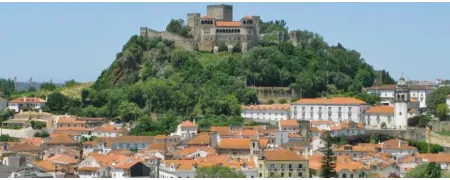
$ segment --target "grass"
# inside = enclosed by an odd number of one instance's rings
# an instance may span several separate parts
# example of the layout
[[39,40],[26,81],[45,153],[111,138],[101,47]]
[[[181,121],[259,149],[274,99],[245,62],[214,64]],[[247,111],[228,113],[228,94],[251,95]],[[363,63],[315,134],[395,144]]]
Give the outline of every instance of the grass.
[[205,67],[208,66],[214,66],[219,64],[221,60],[226,60],[231,56],[236,57],[240,57],[241,55],[241,53],[235,53],[231,54],[227,52],[220,52],[217,54],[206,52],[197,52],[196,55],[197,60]]
[[59,92],[64,95],[73,99],[81,99],[81,93],[82,89],[91,87],[93,85],[92,81],[91,83],[85,83],[77,85],[70,87],[65,87],[57,88],[56,90],[52,91],[40,90],[36,92],[28,92],[20,94],[14,96],[13,99],[19,97],[27,96],[30,97],[34,96],[39,97],[44,97],[49,95],[54,92]]
[[450,131],[446,131],[444,130],[440,132],[438,132],[439,135],[446,136],[450,136]]

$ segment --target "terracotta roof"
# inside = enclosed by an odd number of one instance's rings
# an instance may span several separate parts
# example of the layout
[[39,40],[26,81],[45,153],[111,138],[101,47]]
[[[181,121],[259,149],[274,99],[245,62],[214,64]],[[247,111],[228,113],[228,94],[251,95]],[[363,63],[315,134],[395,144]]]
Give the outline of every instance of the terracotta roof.
[[247,15],[242,18],[244,19],[248,19],[249,20],[254,19],[250,16]]
[[[44,170],[46,172],[53,172],[55,171],[55,166],[52,161],[43,160],[41,161],[36,161],[31,164],[33,164]],[[61,166],[56,168],[58,170],[62,170]]]
[[164,135],[158,135],[154,137],[154,140],[164,140],[166,136]]
[[298,126],[298,124],[296,120],[280,120],[279,123],[280,126]]
[[[395,89],[397,85],[384,85],[380,86],[375,86],[366,88],[366,89],[371,90],[395,90]],[[420,85],[408,85],[408,88],[411,90],[432,90],[433,88],[428,86]]]
[[121,136],[117,137],[111,140],[114,142],[150,142],[148,143],[154,142],[154,136]]
[[114,149],[112,150],[107,154],[118,154],[126,156],[130,156],[135,153],[133,152],[128,149]]
[[9,101],[9,103],[46,103],[46,101],[42,99],[35,97],[20,97],[18,98],[17,98],[13,100]]
[[241,26],[241,22],[239,21],[216,21],[216,26],[219,27],[239,27]]
[[56,129],[57,132],[62,131],[89,131],[89,129],[85,127],[61,127]]
[[267,147],[267,146],[269,143],[269,139],[267,138],[260,138],[259,141],[260,147],[265,147],[263,148]]
[[231,130],[229,126],[211,126],[211,130],[209,131],[213,132],[217,132],[222,136],[226,136],[231,135]]
[[64,162],[70,164],[75,164],[79,161],[67,155],[63,154],[58,154],[56,155],[51,157],[47,159],[48,161],[55,162]]
[[415,109],[411,109],[407,112],[412,113],[417,113],[417,110]]
[[290,108],[290,104],[274,104],[270,105],[254,105],[246,106],[242,105],[241,108],[241,109],[246,110],[289,110]]
[[76,117],[72,116],[60,116],[57,122],[57,124],[86,124],[86,122],[84,121],[77,120]]
[[128,160],[133,160],[133,158],[131,157],[126,156],[119,154],[109,154],[107,155],[90,155],[91,157],[95,159],[95,160],[100,166],[104,167],[108,166],[112,166],[113,161],[115,161],[116,165],[123,163]]
[[116,168],[120,169],[124,169],[128,170],[129,169],[135,165],[139,163],[143,163],[142,162],[141,160],[132,160],[134,161],[124,163],[120,165],[115,167]]
[[35,146],[40,147],[40,145],[44,143],[44,142],[43,138],[34,137],[32,138],[25,138],[20,142],[23,143],[30,143],[34,145]]
[[95,127],[96,128],[92,131],[95,132],[117,132],[117,130],[115,126],[108,124],[104,124],[103,126]]
[[76,170],[81,171],[86,171],[95,172],[99,169],[101,168],[99,167],[81,167]]
[[180,127],[198,127],[191,121],[185,120],[187,121],[182,121],[184,122],[180,123]]
[[326,124],[324,125],[328,124],[329,125],[334,124],[336,123],[330,120],[312,120],[311,119],[310,124],[315,125],[322,125]]
[[62,134],[63,135],[59,135],[55,137],[51,137],[46,144],[77,144],[78,142],[66,135]]
[[295,102],[295,104],[320,104],[335,105],[339,104],[358,105],[366,105],[367,103],[361,100],[355,98],[343,97],[334,97],[334,98],[327,99],[329,98],[323,98],[309,99],[307,98],[301,99]]
[[382,146],[379,144],[361,143],[355,146],[349,145],[350,144],[343,145],[339,147],[334,151],[339,152],[344,152],[346,151],[345,148],[351,147],[351,150],[349,151],[356,152],[375,152],[373,151],[377,148],[379,148]]
[[232,131],[233,136],[257,136],[259,135],[257,130],[251,129],[237,129],[239,130]]
[[450,154],[444,154],[446,153],[438,154],[431,154],[426,153],[422,154],[416,154],[416,156],[421,158],[425,161],[439,163],[450,163]]
[[21,143],[10,146],[12,147],[7,148],[11,151],[22,152],[20,151],[33,152],[38,152],[43,150],[40,147],[28,142],[24,142],[26,143]]
[[319,132],[319,128],[317,127],[311,127],[310,130],[312,132]]
[[264,130],[267,128],[263,125],[256,125],[254,126],[243,126],[242,130],[243,129],[249,129],[260,130]]
[[219,145],[219,148],[224,149],[250,149],[250,139],[246,138],[245,139],[229,138],[223,138],[225,139],[221,139],[221,141]]
[[394,112],[394,107],[388,106],[389,105],[385,105],[381,106],[376,106],[371,108],[367,110],[366,109],[366,113],[371,114],[393,114]]
[[130,132],[129,131],[127,128],[123,127],[119,129],[118,132],[122,133],[126,132]]
[[410,102],[417,102],[417,98],[410,98]]
[[321,163],[322,159],[322,156],[319,154],[313,154],[313,155],[309,157],[309,165],[310,169],[317,170],[321,170],[322,162]]
[[300,138],[302,137],[298,134],[290,133],[288,135],[289,138]]
[[214,19],[214,17],[207,15],[206,15],[201,18],[205,19]]
[[192,139],[188,144],[191,145],[199,145],[210,144],[210,137],[209,133],[201,133],[203,134],[199,134]]
[[[330,126],[330,130],[333,131],[337,131],[345,129],[351,129],[350,124],[351,123],[353,123],[353,121],[346,121],[348,122],[343,122],[339,124],[341,125],[334,126]],[[356,122],[356,127],[353,127],[359,129],[364,129],[364,124],[363,126],[362,122],[358,122],[357,124]]]
[[417,148],[415,147],[409,146],[407,141],[405,141],[398,139],[393,139],[389,140],[382,142],[381,147],[383,149],[388,149],[405,150],[417,150]]
[[215,155],[216,153],[214,148],[210,147],[196,147],[190,146],[192,147],[188,147],[178,150],[176,153],[180,155],[185,156],[189,155],[198,151],[203,151],[208,152],[208,156]]
[[281,150],[266,150],[264,151],[264,155],[267,161],[306,161],[306,158],[302,155],[300,155],[293,151],[289,150],[279,149]]
[[337,171],[335,172],[339,172],[343,170],[351,171],[360,170],[365,170],[367,169],[364,164],[360,163],[362,162],[357,162],[353,161],[351,157],[349,156],[337,156],[336,166],[335,170]]

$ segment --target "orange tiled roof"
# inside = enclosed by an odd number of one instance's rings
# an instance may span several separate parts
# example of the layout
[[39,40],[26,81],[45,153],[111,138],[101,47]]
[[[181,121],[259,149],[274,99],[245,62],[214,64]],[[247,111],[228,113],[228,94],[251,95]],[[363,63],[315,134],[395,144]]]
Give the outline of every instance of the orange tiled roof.
[[95,172],[99,169],[101,168],[98,167],[82,167],[78,168],[78,171],[86,171]]
[[180,123],[180,127],[197,127],[192,121],[186,120],[187,121],[182,121],[184,122]]
[[417,113],[417,110],[415,109],[411,109],[407,112],[412,113]]
[[46,103],[46,101],[42,99],[35,97],[20,97],[18,98],[17,98],[13,100],[9,101],[9,103]]
[[394,107],[388,106],[389,105],[386,105],[382,106],[376,106],[371,108],[367,110],[366,109],[366,113],[373,114],[393,114],[394,112]]
[[[330,126],[330,130],[332,131],[336,131],[346,129],[350,129],[351,127],[350,128],[350,123],[353,123],[353,121],[346,121],[348,122],[343,122],[339,124],[341,125],[334,126]],[[356,127],[353,127],[359,129],[364,129],[364,124],[363,126],[362,122],[358,122],[357,124],[356,122]]]
[[319,128],[317,127],[312,127],[310,128],[311,132],[319,132]]
[[219,27],[239,27],[241,26],[241,22],[239,21],[216,21],[216,26]]
[[181,149],[176,152],[177,154],[182,155],[184,156],[189,155],[198,151],[204,151],[208,152],[208,156],[215,155],[215,149],[211,147],[188,147]]
[[244,19],[248,19],[249,20],[253,19],[251,16],[247,15],[242,18]]
[[222,139],[219,145],[219,148],[224,149],[250,149],[250,139],[244,138],[246,139],[228,138],[224,138],[226,139]]
[[35,146],[40,147],[40,145],[44,143],[44,142],[43,138],[34,137],[32,138],[25,138],[20,142],[23,143],[30,143],[34,145]]
[[306,161],[306,158],[302,155],[300,155],[293,151],[289,150],[279,149],[281,150],[268,150],[264,151],[264,155],[267,161]]
[[164,140],[166,136],[164,135],[158,135],[153,138],[156,140]]
[[252,105],[246,106],[242,105],[241,108],[241,109],[246,110],[289,110],[290,108],[290,104],[274,104],[270,105]]
[[117,132],[117,131],[116,127],[107,123],[102,126],[96,127],[95,128],[93,131],[94,132]]
[[207,15],[206,15],[201,18],[205,19],[213,19],[214,17]]
[[126,162],[120,165],[115,167],[116,168],[120,169],[124,169],[128,170],[129,169],[138,163],[142,163],[142,161],[140,160],[134,160],[130,162]]
[[410,102],[417,102],[417,98],[410,98]]
[[405,150],[417,150],[417,148],[408,145],[409,143],[405,141],[398,139],[392,139],[390,140],[389,140],[382,142],[381,147],[383,149],[388,149]]
[[64,162],[70,164],[76,164],[78,161],[75,159],[67,155],[63,154],[58,154],[56,155],[51,157],[47,159],[48,161],[55,162]]
[[[33,164],[39,167],[45,171],[46,172],[53,172],[55,171],[55,164],[54,166],[52,161],[45,160],[41,160],[43,161],[37,161],[33,162]],[[56,169],[60,171],[63,169],[61,167],[57,167]]]
[[313,154],[313,155],[309,157],[309,165],[310,169],[316,170],[320,170],[322,165],[321,159],[322,161],[322,156],[319,154]]
[[253,129],[240,129],[233,131],[232,135],[233,134],[235,136],[258,136],[258,131]]
[[57,122],[57,124],[86,124],[86,122],[85,121],[77,120],[75,116],[60,116]]
[[300,138],[302,137],[298,134],[290,133],[288,135],[289,138]]
[[66,135],[62,134],[63,135],[59,135],[55,137],[51,137],[48,141],[47,144],[77,144],[78,142]]
[[339,104],[358,105],[363,105],[367,104],[367,103],[361,100],[355,98],[347,97],[334,97],[334,98],[327,99],[329,98],[319,98],[313,99],[307,98],[301,99],[295,102],[295,104],[324,104],[335,105]]
[[280,126],[298,126],[298,124],[296,120],[280,120],[279,122]]
[[211,130],[209,131],[213,132],[217,132],[222,136],[226,136],[231,135],[232,131],[231,133],[231,130],[229,126],[211,126]]
[[377,144],[363,143],[361,143],[355,146],[349,145],[350,144],[343,145],[339,147],[334,151],[339,152],[343,152],[345,151],[345,147],[352,147],[351,151],[356,152],[374,152],[375,149],[381,147],[381,145]]
[[259,141],[260,147],[267,147],[268,143],[269,143],[269,139],[267,138],[260,138]]
[[210,137],[209,133],[202,133],[195,136],[191,141],[190,140],[188,144],[191,145],[206,145],[210,144]]
[[85,127],[61,127],[56,129],[57,132],[62,131],[89,131],[89,129]]
[[450,163],[450,154],[431,154],[426,153],[422,154],[416,154],[416,156],[421,158],[426,161],[430,162],[441,163]]
[[360,163],[362,162],[357,162],[353,161],[351,157],[349,156],[337,156],[336,166],[335,170],[337,171],[335,172],[340,172],[343,170],[352,171],[361,170],[365,170],[367,169],[364,164]]
[[42,149],[40,147],[28,142],[24,142],[23,144],[22,142],[11,146],[9,149],[10,151],[14,151],[18,152],[25,151],[29,152],[36,151],[42,151]]

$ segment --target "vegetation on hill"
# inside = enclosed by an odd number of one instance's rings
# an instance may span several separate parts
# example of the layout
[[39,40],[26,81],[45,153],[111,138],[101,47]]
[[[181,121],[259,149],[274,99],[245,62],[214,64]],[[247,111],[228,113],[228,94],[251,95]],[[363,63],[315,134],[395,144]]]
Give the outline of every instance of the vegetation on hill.
[[439,104],[445,104],[447,96],[450,94],[450,87],[446,86],[444,86],[436,89],[427,96],[426,102],[428,111],[432,112],[433,114],[437,115],[437,111],[436,111]]
[[441,177],[443,172],[442,171],[441,166],[433,162],[430,163],[426,163],[420,164],[417,166],[412,170],[406,173],[404,177],[407,178],[439,178]]
[[215,166],[207,167],[201,167],[196,169],[195,174],[195,178],[243,178],[247,177],[240,171],[237,171],[231,168],[225,166],[213,165]]

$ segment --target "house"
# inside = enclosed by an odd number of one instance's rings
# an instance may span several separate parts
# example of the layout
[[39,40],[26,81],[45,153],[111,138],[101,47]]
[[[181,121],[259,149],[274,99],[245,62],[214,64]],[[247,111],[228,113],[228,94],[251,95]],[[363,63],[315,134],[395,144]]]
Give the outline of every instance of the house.
[[233,158],[227,155],[220,155],[214,156],[203,157],[205,158],[200,157],[195,159],[183,160],[163,160],[160,165],[159,170],[159,178],[195,178],[195,173],[197,168],[206,167],[210,167],[216,165],[228,167],[236,170],[241,172],[248,178],[257,178],[258,169],[256,167],[254,156],[250,156],[246,158]]
[[55,129],[55,133],[60,134],[69,134],[77,141],[81,141],[82,136],[83,137],[85,138],[89,138],[91,137],[91,133],[90,130],[85,127],[79,127],[81,126],[75,127],[69,127],[65,126],[67,127],[62,127]]
[[47,101],[36,97],[20,97],[10,101],[9,100],[8,107],[11,111],[12,110],[17,113],[23,111],[36,110],[40,110],[45,106],[46,102]]
[[59,176],[64,176],[66,172],[64,170],[63,166],[59,165],[55,165],[52,161],[44,160],[40,160],[42,161],[38,161],[32,162],[33,167],[40,169],[47,174],[49,174],[54,178],[58,177]]
[[[367,93],[370,94],[378,94],[381,99],[381,103],[384,105],[393,105],[395,89],[396,89],[397,85],[393,84],[394,85],[389,85],[375,86],[367,88]],[[426,100],[428,95],[434,90],[432,87],[420,85],[414,85],[408,84],[409,94],[410,97],[418,100],[420,104],[420,108],[425,108],[426,106]]]
[[111,177],[115,178],[138,177],[149,177],[149,168],[140,161],[134,158],[118,154],[114,154],[102,155],[94,154],[89,156],[78,164],[78,173],[81,178],[100,178]]
[[280,120],[288,120],[290,115],[289,111],[290,109],[290,104],[273,104],[271,105],[252,105],[246,106],[242,105],[241,108],[241,116],[246,119],[250,119],[255,121],[258,122],[268,123],[272,122],[276,122]]
[[312,150],[313,152],[318,150],[324,147],[325,147],[325,146],[322,140],[320,139],[322,138],[317,137],[313,137],[312,140],[311,144],[312,148]]
[[368,153],[363,155],[358,158],[358,162],[360,162],[364,164],[367,168],[371,170],[372,173],[376,173],[381,175],[383,177],[388,177],[390,174],[394,174],[401,175],[400,168],[398,168],[397,163],[392,159],[392,155],[388,153],[370,152]]
[[134,178],[138,177],[141,178],[146,177],[150,177],[150,168],[141,160],[129,160],[131,161],[126,161],[120,164],[118,164],[115,162],[112,163],[111,172],[112,178]]
[[394,159],[400,159],[405,156],[409,155],[413,153],[417,153],[418,151],[416,147],[409,146],[409,142],[398,139],[390,139],[392,140],[388,140],[381,143],[381,152],[385,153],[389,153],[392,154]]
[[106,124],[106,119],[104,118],[85,117],[76,117],[77,122],[78,121],[82,121],[86,122],[86,127],[90,129],[92,129],[98,126],[102,126],[105,122]]
[[114,126],[108,123],[104,124],[105,125],[95,127],[92,131],[92,136],[101,137],[118,137],[119,135],[120,134],[118,129]]
[[171,134],[171,136],[175,135],[180,136],[182,140],[187,139],[191,139],[196,135],[198,134],[198,128],[195,122],[195,120],[192,122],[187,120],[182,122],[177,126],[177,128],[176,132]]
[[222,138],[217,148],[217,152],[219,155],[224,154],[230,155],[233,157],[247,157],[254,154],[256,155],[261,153],[259,142],[259,140],[255,138],[250,139],[248,138],[224,138],[223,140]]
[[203,158],[205,157],[217,155],[214,148],[210,147],[197,147],[191,146],[193,147],[188,147],[181,149],[177,150],[176,153],[179,156],[184,158],[188,158],[193,159],[201,157]]
[[333,126],[337,125],[338,123],[328,120],[314,120],[310,121],[310,124],[311,128],[315,127],[319,130],[330,130],[330,127]]
[[258,165],[259,169],[258,173],[258,178],[268,178],[272,177],[289,178],[309,178],[309,163],[305,156],[297,153],[291,150],[283,149],[278,149],[276,150],[265,150],[260,160],[258,160]]
[[120,136],[112,139],[112,149],[128,149],[135,148],[139,150],[140,149],[147,149],[151,143],[154,143],[154,137],[152,136]]
[[86,126],[86,121],[81,121],[77,120],[75,116],[71,116],[66,115],[62,116],[59,116],[56,122],[56,126],[57,128],[68,127],[68,128],[75,127],[82,127],[87,129]]
[[[350,157],[346,155],[341,155],[336,157],[336,165],[335,170],[337,174],[337,178],[362,178],[366,177],[367,178],[370,172],[370,171],[365,165],[360,162],[355,161]],[[319,154],[314,154],[314,155],[310,157],[309,162],[311,174],[310,178],[320,178],[320,173],[322,164],[321,160],[323,155]]]
[[362,156],[371,153],[376,152],[380,152],[381,150],[381,146],[380,144],[360,143],[357,145],[353,146],[348,144],[344,145],[341,146],[335,149],[335,155],[345,155],[350,157],[354,159],[357,159]]
[[296,120],[280,120],[279,123],[279,131],[286,131],[290,133],[297,133],[299,132],[299,128],[298,128],[299,126]]
[[413,154],[408,155],[402,159],[401,164],[402,169],[413,168],[422,163],[433,162],[439,165],[443,171],[447,171],[450,170],[450,165],[449,167],[450,161],[450,154],[444,153],[435,154],[429,153],[423,153],[417,154],[413,153]]
[[2,122],[2,127],[17,129],[21,129],[25,128],[30,127],[30,121],[25,119],[12,119],[8,120]]
[[79,147],[79,143],[68,135],[69,134],[59,134],[57,135],[52,137],[45,143],[46,147],[51,147],[58,146],[62,145],[73,149],[77,149]]
[[[375,106],[371,108],[366,111],[366,128],[375,129],[393,129],[395,128],[395,124],[394,113],[395,110],[393,106],[386,105],[382,105],[380,106]],[[407,117],[410,118],[417,115],[418,113],[418,107],[417,109],[408,107]],[[411,103],[408,104],[411,106]]]
[[112,151],[112,143],[114,138],[104,137],[100,137],[93,141],[87,141],[83,142],[83,155],[85,155],[85,156],[91,153],[92,152],[105,155]]
[[333,136],[354,136],[362,134],[365,134],[365,130],[364,126],[362,122],[358,122],[358,123],[351,121],[346,121],[348,122],[343,122],[336,126],[332,126],[331,125],[330,130]]
[[7,106],[8,108],[7,104],[8,106],[8,101],[5,99],[1,97],[0,98],[0,112],[4,112],[3,111]]
[[370,105],[363,101],[355,98],[339,97],[335,97],[333,98],[320,98],[314,99],[304,98],[297,101],[291,105],[291,118],[298,120],[330,120],[335,122],[346,121],[362,122],[364,118],[364,111],[370,107]]

